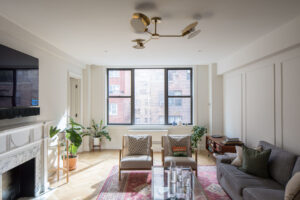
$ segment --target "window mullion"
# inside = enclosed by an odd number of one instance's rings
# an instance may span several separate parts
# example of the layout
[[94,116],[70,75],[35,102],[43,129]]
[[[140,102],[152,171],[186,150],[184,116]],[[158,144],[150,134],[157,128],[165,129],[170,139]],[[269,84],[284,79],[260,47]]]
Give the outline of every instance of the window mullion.
[[135,124],[135,93],[134,88],[135,90],[134,81],[134,69],[131,69],[131,124]]
[[165,73],[165,77],[164,75],[165,82],[164,80],[165,84],[165,95],[164,93],[165,97],[165,125],[169,124],[168,123],[168,69],[165,69],[164,71]]

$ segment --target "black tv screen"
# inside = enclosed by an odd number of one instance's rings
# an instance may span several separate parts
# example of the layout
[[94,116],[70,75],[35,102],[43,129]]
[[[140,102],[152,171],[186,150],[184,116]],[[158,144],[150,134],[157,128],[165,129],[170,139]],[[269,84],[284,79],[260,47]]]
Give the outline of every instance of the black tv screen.
[[17,117],[22,116],[28,116],[35,115],[39,114],[39,107],[38,109],[39,101],[38,97],[39,91],[39,74],[38,59],[7,47],[0,44],[0,119]]

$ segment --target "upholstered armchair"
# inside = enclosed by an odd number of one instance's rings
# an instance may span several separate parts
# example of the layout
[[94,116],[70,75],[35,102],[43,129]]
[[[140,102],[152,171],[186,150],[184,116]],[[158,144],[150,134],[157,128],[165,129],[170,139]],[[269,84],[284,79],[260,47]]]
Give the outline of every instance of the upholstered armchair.
[[[197,167],[198,163],[197,158],[197,152],[196,148],[194,151],[195,155],[195,160],[192,156],[191,139],[192,138],[188,135],[170,135],[166,136],[162,136],[162,162],[164,167],[169,167],[171,162],[175,162],[177,166],[184,166],[191,167],[195,172],[197,177]],[[173,149],[175,147],[186,147],[186,156],[174,156]]]
[[151,169],[153,165],[153,158],[152,141],[152,137],[148,135],[125,135],[122,139],[122,148],[119,152],[119,180],[121,180],[121,171],[126,170],[151,170]]

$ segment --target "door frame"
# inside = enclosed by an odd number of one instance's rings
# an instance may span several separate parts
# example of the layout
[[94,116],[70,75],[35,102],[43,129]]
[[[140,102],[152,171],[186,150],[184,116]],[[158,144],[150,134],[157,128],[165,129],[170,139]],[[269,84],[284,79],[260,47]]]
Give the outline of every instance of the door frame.
[[75,79],[79,81],[79,99],[80,103],[79,106],[80,106],[79,110],[80,114],[79,112],[78,124],[79,123],[81,124],[83,121],[83,93],[82,89],[83,87],[82,74],[78,74],[70,71],[68,71],[67,81],[68,87],[68,92],[67,96],[68,96],[67,110],[68,116],[70,116],[71,106],[71,78]]

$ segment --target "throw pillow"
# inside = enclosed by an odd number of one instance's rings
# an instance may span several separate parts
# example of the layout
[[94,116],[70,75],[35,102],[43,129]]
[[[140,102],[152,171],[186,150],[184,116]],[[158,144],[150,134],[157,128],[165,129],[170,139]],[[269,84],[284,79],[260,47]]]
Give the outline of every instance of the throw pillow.
[[271,153],[271,149],[265,150],[261,152],[254,149],[249,148],[245,146],[243,148],[243,156],[242,167],[238,168],[241,170],[247,173],[264,178],[268,178],[269,177],[268,166],[268,161]]
[[[240,167],[242,166],[243,156],[243,150],[242,146],[235,146],[237,156],[236,157],[231,163],[231,165],[238,166],[236,167]],[[257,146],[255,149],[255,150],[260,151],[262,151],[262,146]]]
[[284,200],[294,200],[297,194],[299,195],[300,191],[300,172],[298,172],[293,175],[293,176],[288,182],[286,186],[285,192],[285,196]]
[[173,152],[173,156],[178,157],[187,157],[187,150],[186,146],[179,147],[175,146],[173,146],[172,149]]
[[169,144],[169,148],[168,153],[169,151],[169,156],[173,156],[173,154],[172,147],[177,146],[186,146],[187,148],[187,156],[190,156],[190,150],[188,149],[190,146],[190,136],[186,136],[170,135],[168,136]]
[[149,141],[148,136],[128,136],[128,155],[148,155],[149,153]]
[[231,163],[231,165],[238,166],[236,167],[241,167],[242,165],[242,160],[243,150],[241,146],[235,146],[237,156],[236,157]]

